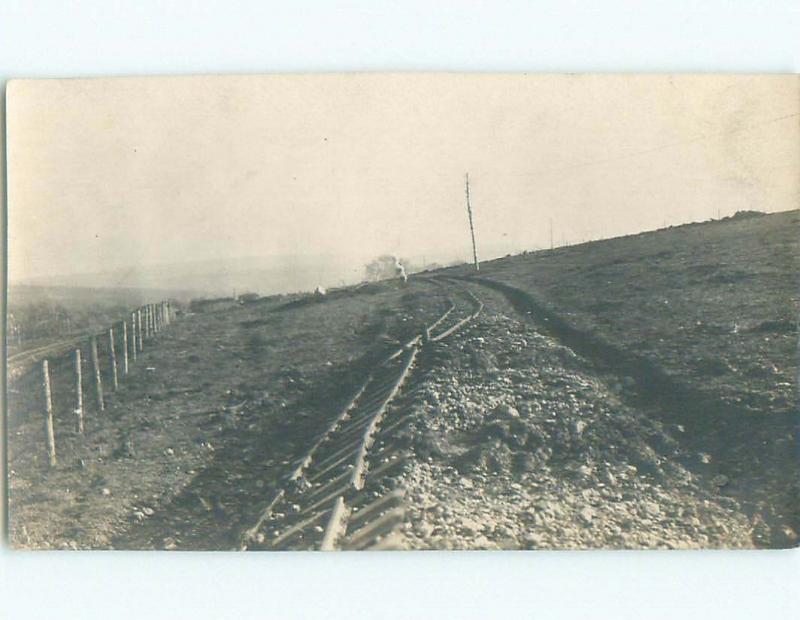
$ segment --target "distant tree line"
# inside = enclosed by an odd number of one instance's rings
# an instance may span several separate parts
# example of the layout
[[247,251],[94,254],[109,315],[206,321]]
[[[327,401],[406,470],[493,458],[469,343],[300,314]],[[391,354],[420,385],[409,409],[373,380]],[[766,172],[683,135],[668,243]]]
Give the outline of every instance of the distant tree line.
[[7,318],[8,345],[14,347],[22,346],[28,342],[62,337],[75,333],[97,328],[122,315],[128,310],[123,305],[91,306],[70,309],[62,303],[44,300],[15,305],[10,303]]
[[71,331],[73,324],[73,319],[69,311],[62,305],[42,301],[28,304],[9,311],[7,319],[9,345],[20,345],[29,340],[47,337]]

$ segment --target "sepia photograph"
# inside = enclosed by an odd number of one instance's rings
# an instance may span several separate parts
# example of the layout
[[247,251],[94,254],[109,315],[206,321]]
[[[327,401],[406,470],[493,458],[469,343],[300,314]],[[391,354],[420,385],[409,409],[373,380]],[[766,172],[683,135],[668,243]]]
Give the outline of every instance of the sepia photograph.
[[631,74],[319,73],[295,74],[11,80],[6,90],[7,241],[5,438],[8,545],[25,550],[187,550],[218,551],[664,549],[784,549],[800,546],[800,470],[798,390],[798,329],[800,252],[800,79],[797,75]]

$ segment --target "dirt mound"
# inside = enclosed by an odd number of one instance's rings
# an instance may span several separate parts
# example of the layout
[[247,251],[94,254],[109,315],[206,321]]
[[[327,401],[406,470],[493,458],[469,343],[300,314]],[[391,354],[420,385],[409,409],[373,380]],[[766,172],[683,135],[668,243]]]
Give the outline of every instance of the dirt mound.
[[412,517],[405,531],[408,546],[415,548],[474,548],[751,546],[751,524],[735,502],[718,495],[719,484],[696,477],[680,461],[697,456],[684,453],[676,437],[684,429],[668,428],[625,406],[585,361],[552,340],[496,312],[481,318],[468,339],[447,345],[447,356],[462,360],[436,371],[421,393],[422,400],[411,443],[418,460],[406,470],[405,481],[414,500]]

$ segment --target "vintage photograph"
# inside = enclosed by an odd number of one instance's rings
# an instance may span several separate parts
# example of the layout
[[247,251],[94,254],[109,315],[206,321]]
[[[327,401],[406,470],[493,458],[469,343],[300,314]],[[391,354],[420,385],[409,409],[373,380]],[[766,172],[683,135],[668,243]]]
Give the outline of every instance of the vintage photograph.
[[386,74],[381,73],[12,80],[6,94],[7,233],[5,463],[9,546],[18,549],[238,550],[467,550],[788,548],[800,545],[800,452],[798,448],[798,330],[800,246],[800,80],[797,75],[666,75]]

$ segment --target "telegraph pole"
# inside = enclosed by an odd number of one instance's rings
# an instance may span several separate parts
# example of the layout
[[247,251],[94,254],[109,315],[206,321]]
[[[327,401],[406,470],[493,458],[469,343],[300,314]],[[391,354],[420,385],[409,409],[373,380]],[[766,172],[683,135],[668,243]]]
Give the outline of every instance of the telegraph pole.
[[468,173],[466,173],[466,199],[470,229],[472,244],[474,265],[477,272],[479,270],[479,263],[477,254],[474,230],[471,206],[470,202]]

